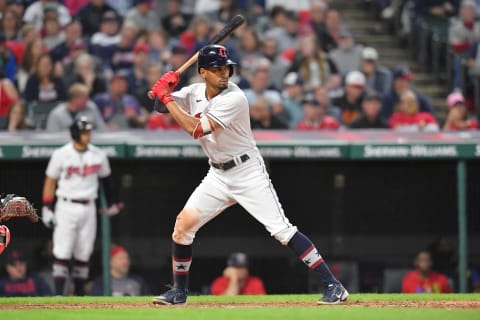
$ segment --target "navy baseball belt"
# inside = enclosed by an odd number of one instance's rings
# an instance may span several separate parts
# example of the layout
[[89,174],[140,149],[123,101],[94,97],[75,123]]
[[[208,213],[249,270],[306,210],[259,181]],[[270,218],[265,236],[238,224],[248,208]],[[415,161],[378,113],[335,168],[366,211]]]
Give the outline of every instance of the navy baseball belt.
[[[217,169],[223,170],[225,171],[230,169],[236,166],[237,164],[234,160],[233,158],[232,160],[222,163],[217,163],[211,162],[211,166]],[[250,158],[248,154],[244,154],[240,156],[239,159],[241,162],[242,163],[246,162]]]
[[62,199],[67,202],[75,203],[80,204],[86,205],[90,203],[93,200],[87,199],[71,199],[63,197]]

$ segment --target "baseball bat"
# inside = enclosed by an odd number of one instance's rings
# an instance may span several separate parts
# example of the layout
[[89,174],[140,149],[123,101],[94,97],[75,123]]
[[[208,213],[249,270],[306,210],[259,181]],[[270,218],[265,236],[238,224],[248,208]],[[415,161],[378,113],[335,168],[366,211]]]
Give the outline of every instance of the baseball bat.
[[[216,44],[220,43],[223,40],[233,32],[237,28],[244,23],[245,19],[242,15],[237,15],[232,18],[232,20],[227,24],[216,34],[208,41],[207,45]],[[187,70],[191,65],[197,62],[199,53],[198,50],[193,56],[188,59],[185,63],[175,71],[181,74]],[[154,110],[158,110],[158,106],[159,102],[158,98],[155,97]],[[150,99],[153,99],[153,93],[149,90],[148,95]]]

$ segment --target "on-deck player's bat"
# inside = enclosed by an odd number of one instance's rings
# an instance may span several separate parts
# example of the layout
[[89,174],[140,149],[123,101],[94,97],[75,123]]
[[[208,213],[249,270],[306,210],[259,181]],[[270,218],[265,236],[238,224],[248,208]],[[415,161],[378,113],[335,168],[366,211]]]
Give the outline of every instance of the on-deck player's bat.
[[[210,40],[207,45],[220,43],[223,40],[242,24],[244,23],[245,19],[242,15],[237,15],[216,34]],[[198,59],[199,52],[198,51],[182,65],[175,71],[181,74],[187,70],[191,65],[195,63]],[[166,108],[163,110],[159,110],[159,100],[155,96],[154,110],[157,110],[161,112],[165,112]],[[148,95],[150,99],[153,99],[153,94],[149,90]]]

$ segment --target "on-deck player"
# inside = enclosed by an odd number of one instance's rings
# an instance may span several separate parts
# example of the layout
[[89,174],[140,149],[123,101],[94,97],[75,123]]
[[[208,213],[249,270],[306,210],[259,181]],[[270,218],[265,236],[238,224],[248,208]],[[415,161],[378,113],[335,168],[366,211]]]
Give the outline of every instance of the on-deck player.
[[171,94],[179,80],[179,74],[172,71],[165,73],[152,89],[152,93],[164,103],[172,116],[184,130],[200,141],[204,151],[209,158],[210,168],[205,178],[191,195],[181,212],[177,216],[172,237],[172,263],[174,283],[173,288],[152,300],[156,304],[185,304],[187,299],[188,276],[192,258],[192,245],[196,232],[205,224],[231,205],[238,203],[263,225],[281,244],[288,245],[301,260],[311,269],[316,271],[325,286],[324,296],[317,302],[323,304],[334,304],[347,300],[348,292],[332,274],[327,265],[311,240],[290,223],[284,212],[269,178],[263,159],[258,150],[251,131],[248,104],[245,94],[233,83],[229,81],[235,63],[229,58],[227,49],[220,45],[209,45],[199,50],[198,63],[198,71],[205,82],[193,84]]
[[[72,141],[54,151],[47,166],[43,194],[42,220],[47,227],[54,227],[53,236],[53,275],[56,295],[63,295],[66,280],[69,275],[70,260],[74,258],[73,275],[76,295],[85,295],[84,286],[89,274],[89,260],[92,253],[96,234],[96,208],[95,201],[98,192],[99,178],[103,184],[107,201],[110,205],[105,213],[111,215],[118,214],[120,207],[113,200],[113,191],[110,165],[106,154],[100,149],[90,143],[92,124],[86,117],[81,117],[70,126]],[[57,201],[54,208],[54,198],[56,194]]]

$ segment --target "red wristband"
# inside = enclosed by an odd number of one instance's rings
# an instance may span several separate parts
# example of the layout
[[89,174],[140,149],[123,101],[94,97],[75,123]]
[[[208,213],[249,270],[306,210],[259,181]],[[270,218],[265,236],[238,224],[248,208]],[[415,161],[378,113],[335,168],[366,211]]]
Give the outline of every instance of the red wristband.
[[166,94],[161,97],[161,99],[162,103],[166,105],[170,102],[173,102],[174,100],[173,96],[169,93],[170,94]]

